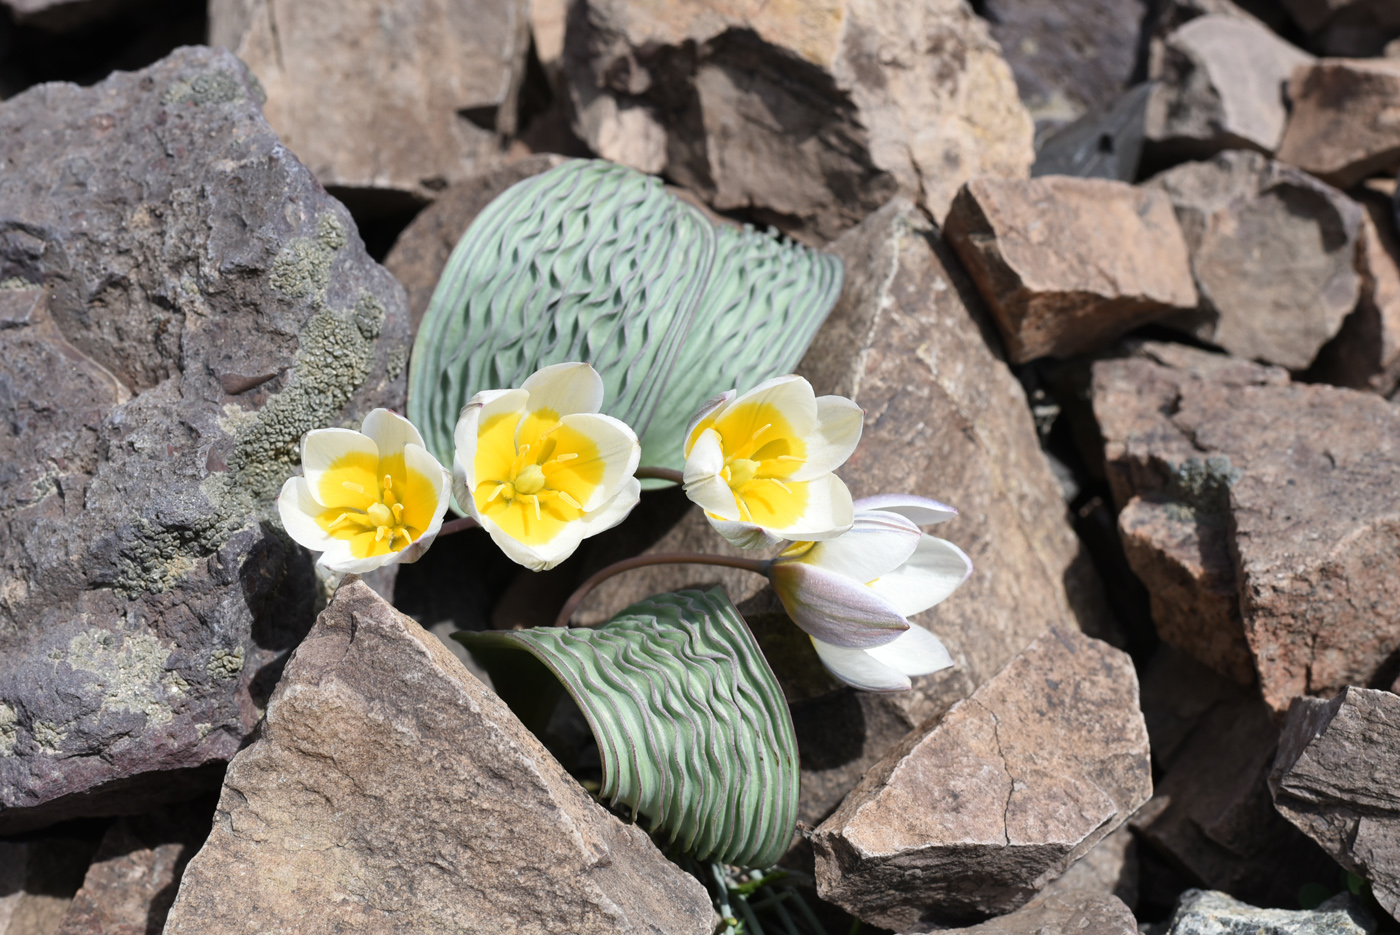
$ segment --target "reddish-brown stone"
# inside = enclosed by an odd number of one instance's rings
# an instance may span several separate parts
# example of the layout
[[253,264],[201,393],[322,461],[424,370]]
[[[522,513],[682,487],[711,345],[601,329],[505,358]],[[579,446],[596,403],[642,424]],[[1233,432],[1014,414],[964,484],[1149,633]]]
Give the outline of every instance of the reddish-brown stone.
[[1296,69],[1287,87],[1292,109],[1278,152],[1278,159],[1301,168],[1345,189],[1374,174],[1393,173],[1400,167],[1400,120],[1396,119],[1396,102],[1400,97],[1400,61],[1389,59],[1325,59]]

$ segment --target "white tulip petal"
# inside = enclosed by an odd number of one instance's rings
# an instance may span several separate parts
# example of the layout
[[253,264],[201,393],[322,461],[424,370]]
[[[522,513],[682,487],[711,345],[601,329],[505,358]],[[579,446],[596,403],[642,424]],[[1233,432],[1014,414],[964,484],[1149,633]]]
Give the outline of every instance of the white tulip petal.
[[779,562],[772,563],[767,574],[787,613],[799,627],[810,635],[834,645],[864,649],[885,644],[909,629],[910,624],[889,602],[869,588],[852,579],[802,562]]
[[362,454],[373,458],[377,465],[379,449],[373,440],[358,431],[337,428],[311,430],[302,439],[302,464],[305,479],[312,495],[319,502],[323,502],[319,492],[321,479],[336,461],[348,455]]
[[323,552],[316,564],[338,574],[361,574],[400,561],[401,552],[392,552],[382,555],[359,558],[353,555],[349,541],[342,539],[335,539],[327,550]]
[[838,537],[817,542],[797,560],[846,576],[862,584],[885,575],[903,565],[914,553],[922,535],[918,527],[906,518],[888,513],[856,513],[851,529]]
[[700,423],[717,410],[731,401],[736,395],[736,390],[728,390],[705,402],[688,423],[684,437],[684,454],[689,457],[693,443],[696,430]]
[[497,546],[513,561],[533,571],[543,571],[551,569],[572,555],[582,540],[584,534],[580,523],[569,524],[551,541],[535,546],[529,546],[510,536],[487,517],[480,521]]
[[[490,390],[477,393],[462,409],[454,429],[454,460],[453,471],[460,483],[469,489],[475,487],[475,459],[477,451],[481,424],[490,418],[505,412],[523,412],[528,401],[528,395],[523,389],[507,390]],[[459,494],[458,504],[470,509]]]
[[951,667],[955,664],[944,644],[930,632],[917,624],[912,624],[909,630],[890,643],[866,650],[876,660],[907,676],[925,675]]
[[897,514],[912,520],[916,525],[923,526],[945,522],[956,517],[959,513],[955,508],[931,499],[905,494],[883,494],[859,499],[855,503],[856,512],[875,510]]
[[[597,458],[604,463],[603,477],[582,506],[585,511],[592,511],[613,497],[624,482],[635,474],[640,456],[640,447],[634,431],[622,421],[610,416],[594,413],[575,413],[563,417],[559,423],[589,438],[598,449]],[[583,459],[572,463],[571,467],[584,465]]]
[[773,546],[783,541],[781,537],[751,523],[723,519],[707,513],[706,518],[716,532],[735,547],[747,550],[761,549]]
[[327,550],[335,539],[325,532],[317,522],[315,517],[326,509],[314,497],[304,477],[294,476],[285,481],[277,500],[277,507],[282,523],[288,534],[294,541],[310,550],[320,552]]
[[808,502],[803,515],[789,525],[782,527],[767,527],[767,531],[778,538],[796,541],[815,541],[831,539],[844,534],[851,528],[854,520],[854,511],[851,496],[844,482],[833,474],[826,474],[807,483]]
[[[800,437],[806,437],[816,429],[818,409],[815,394],[809,382],[804,378],[794,375],[786,375],[767,380],[736,398],[726,407],[725,412],[751,403],[772,405],[781,412],[788,421],[791,431]],[[717,418],[724,417],[722,412]]]
[[405,445],[413,444],[425,449],[425,443],[420,433],[410,421],[387,409],[375,408],[363,420],[360,431],[374,441],[382,458],[402,451]]
[[741,516],[736,499],[728,483],[723,480],[719,472],[724,468],[724,455],[720,435],[713,429],[706,429],[697,440],[686,461],[683,474],[684,489],[687,496],[709,513],[730,521],[738,521]]
[[641,485],[635,477],[628,477],[612,498],[597,509],[588,513],[581,521],[583,531],[581,537],[586,538],[611,528],[622,522],[636,506],[640,499]]
[[831,472],[846,462],[858,445],[863,427],[864,411],[851,400],[838,396],[826,396],[816,399],[817,421],[815,430],[805,435],[806,461],[789,479],[793,481],[807,481]]
[[875,659],[869,651],[837,646],[812,638],[812,642],[820,659],[833,676],[848,685],[861,690],[875,692],[894,692],[910,689],[911,683],[909,677]]
[[437,501],[435,509],[435,516],[439,522],[444,514],[448,504],[448,496],[451,486],[450,477],[435,457],[420,445],[409,443],[403,450],[406,467],[426,477],[433,483]]
[[924,534],[921,538],[917,549],[905,564],[871,582],[868,587],[880,595],[907,617],[926,610],[947,598],[971,575],[973,568],[970,558],[953,543]]
[[601,377],[588,363],[568,362],[544,367],[526,379],[521,388],[529,394],[528,412],[544,409],[552,410],[559,417],[575,413],[596,413],[601,410],[604,397],[604,385]]

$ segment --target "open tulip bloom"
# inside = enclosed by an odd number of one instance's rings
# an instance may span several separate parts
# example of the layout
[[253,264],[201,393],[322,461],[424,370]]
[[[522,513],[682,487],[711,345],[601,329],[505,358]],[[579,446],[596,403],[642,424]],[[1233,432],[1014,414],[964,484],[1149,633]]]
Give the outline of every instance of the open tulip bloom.
[[298,543],[321,554],[317,564],[333,573],[363,573],[387,564],[415,561],[430,545],[440,529],[449,502],[450,476],[426,449],[421,435],[409,421],[385,409],[374,409],[364,418],[360,431],[336,428],[312,430],[302,440],[303,475],[287,479],[278,498],[279,515],[289,535]]
[[485,528],[499,547],[515,562],[537,571],[550,569],[570,556],[583,539],[619,524],[640,500],[640,482],[634,477],[641,451],[634,431],[618,419],[600,414],[605,389],[600,375],[587,363],[564,363],[546,367],[527,378],[519,389],[481,391],[463,409],[455,428],[454,491],[458,505]]
[[809,635],[823,663],[838,679],[857,688],[873,691],[897,691],[910,688],[910,676],[927,674],[953,665],[952,659],[938,637],[907,619],[949,597],[971,575],[972,565],[966,554],[952,543],[922,533],[919,526],[943,522],[957,515],[954,509],[935,501],[907,495],[884,495],[856,501],[852,528],[835,539],[796,542],[769,564],[767,572],[775,591],[792,620]]
[[860,439],[863,413],[853,401],[837,396],[816,397],[809,382],[793,374],[769,380],[739,396],[732,391],[710,401],[695,417],[686,433],[684,480],[686,495],[703,508],[712,526],[727,540],[742,548],[760,548],[786,540],[820,540],[842,535],[854,520],[851,495],[843,482],[832,473],[851,455]]

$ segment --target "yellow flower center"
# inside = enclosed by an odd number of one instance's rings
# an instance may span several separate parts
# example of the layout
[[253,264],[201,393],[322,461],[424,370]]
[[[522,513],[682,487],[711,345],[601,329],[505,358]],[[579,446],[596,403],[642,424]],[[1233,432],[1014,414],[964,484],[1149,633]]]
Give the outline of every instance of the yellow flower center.
[[402,453],[378,459],[366,452],[352,452],[337,459],[320,478],[316,495],[328,507],[317,516],[317,523],[331,536],[349,541],[353,557],[366,558],[401,550],[418,539],[432,522],[437,502],[437,490],[431,479],[406,466]]
[[779,409],[771,403],[747,402],[725,411],[718,420],[702,420],[690,438],[691,445],[705,429],[714,428],[720,436],[726,463],[720,474],[733,492],[741,518],[758,525],[779,528],[790,525],[805,513],[808,501],[807,483],[784,481],[806,462],[806,446]]
[[509,535],[527,545],[539,545],[554,539],[568,524],[583,518],[585,507],[603,480],[605,465],[594,442],[582,432],[563,424],[555,411],[541,408],[523,417],[520,412],[504,413],[485,420],[480,427],[474,466],[477,482],[472,495],[478,510]]

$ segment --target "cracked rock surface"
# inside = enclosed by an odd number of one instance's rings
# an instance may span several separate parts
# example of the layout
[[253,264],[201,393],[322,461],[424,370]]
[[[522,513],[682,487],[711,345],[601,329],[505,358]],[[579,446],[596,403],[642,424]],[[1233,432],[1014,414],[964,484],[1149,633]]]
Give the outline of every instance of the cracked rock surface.
[[251,732],[287,652],[312,623],[319,592],[309,556],[276,529],[275,496],[296,465],[299,437],[313,427],[356,424],[374,406],[402,406],[408,326],[402,288],[366,254],[348,214],[282,145],[262,116],[257,82],[226,52],[186,47],[142,71],[116,74],[93,87],[43,84],[0,104],[0,460],[0,834],[76,816],[141,811],[207,766],[217,771]]
[[386,603],[357,578],[345,582],[295,653],[270,702],[260,737],[231,762],[209,840],[188,866],[165,930],[168,935],[285,932],[444,934],[466,932],[709,935],[715,922],[709,897],[698,881],[668,861],[640,828],[614,817],[595,802],[493,693],[468,672],[438,638]]
[[1124,822],[1152,795],[1147,731],[1139,708],[1138,681],[1127,655],[1073,630],[1052,629],[1025,649],[1004,670],[924,732],[912,734],[872,769],[813,837],[819,894],[871,923],[906,931],[923,923],[956,924],[1013,911]]

